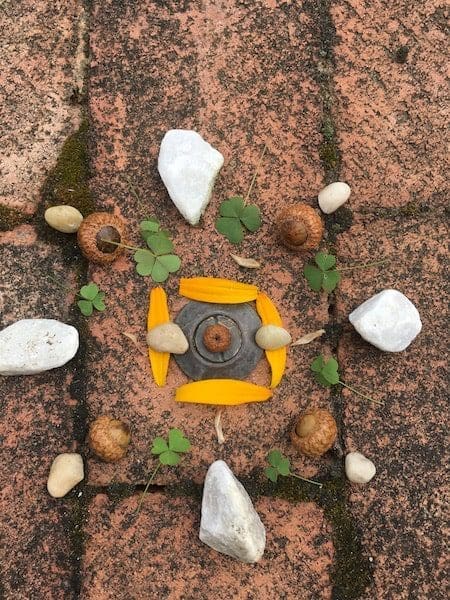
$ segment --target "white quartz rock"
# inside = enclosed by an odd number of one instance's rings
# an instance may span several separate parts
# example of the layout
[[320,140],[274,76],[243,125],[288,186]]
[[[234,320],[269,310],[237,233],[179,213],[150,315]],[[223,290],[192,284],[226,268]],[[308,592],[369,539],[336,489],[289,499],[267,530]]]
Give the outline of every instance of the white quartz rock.
[[364,339],[383,351],[392,352],[398,352],[406,349],[409,345],[421,331],[422,325],[419,313],[414,305],[407,297],[397,290],[387,289],[373,296],[362,304],[349,315],[349,320],[358,332]]
[[84,468],[82,456],[76,453],[62,453],[55,458],[51,466],[47,483],[47,488],[50,495],[55,498],[59,498],[64,496],[84,478]]
[[78,349],[79,343],[78,331],[73,327],[52,319],[25,319],[16,322],[0,331],[0,375],[25,375],[38,373],[61,366],[73,358]]
[[265,528],[253,506],[251,500],[242,484],[238,481],[224,461],[218,460],[210,465],[205,479],[202,504],[202,511],[199,537],[201,541],[217,551],[247,563],[257,562],[263,555],[266,539]]
[[179,211],[190,224],[195,225],[199,222],[201,216],[209,203],[215,180],[224,162],[223,156],[208,143],[195,131],[177,129],[168,131],[162,140],[158,160],[158,170],[172,200]]
[[347,183],[338,181],[330,184],[320,191],[318,195],[318,202],[321,210],[326,214],[330,214],[334,212],[349,199],[351,192],[351,188]]
[[358,452],[351,452],[345,456],[345,470],[347,478],[352,482],[357,483],[368,483],[373,478],[376,473],[376,468],[373,462],[367,458],[362,454]]

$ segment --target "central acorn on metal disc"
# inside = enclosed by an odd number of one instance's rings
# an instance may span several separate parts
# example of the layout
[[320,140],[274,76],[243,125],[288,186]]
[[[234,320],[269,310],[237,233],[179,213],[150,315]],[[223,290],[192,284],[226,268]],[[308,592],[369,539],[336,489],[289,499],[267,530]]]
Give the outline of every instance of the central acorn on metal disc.
[[258,315],[250,304],[219,304],[190,301],[179,313],[175,321],[180,326],[189,342],[189,349],[185,354],[173,356],[184,373],[194,380],[226,378],[244,379],[255,367],[262,355],[262,350],[255,344],[255,334],[261,325],[261,321]]

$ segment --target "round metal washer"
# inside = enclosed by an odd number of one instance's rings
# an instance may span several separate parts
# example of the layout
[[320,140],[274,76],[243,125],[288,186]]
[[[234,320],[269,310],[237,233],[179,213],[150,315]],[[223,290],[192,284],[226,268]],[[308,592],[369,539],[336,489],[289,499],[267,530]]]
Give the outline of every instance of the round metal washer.
[[[189,343],[189,350],[184,355],[173,355],[178,365],[185,374],[193,380],[227,378],[243,379],[253,370],[263,354],[263,350],[255,344],[255,334],[261,326],[261,321],[258,315],[250,304],[217,304],[189,301],[178,314],[175,321],[182,329]],[[232,335],[230,349],[223,353],[210,353],[204,345],[202,333],[207,326],[214,322],[223,324],[229,327]]]

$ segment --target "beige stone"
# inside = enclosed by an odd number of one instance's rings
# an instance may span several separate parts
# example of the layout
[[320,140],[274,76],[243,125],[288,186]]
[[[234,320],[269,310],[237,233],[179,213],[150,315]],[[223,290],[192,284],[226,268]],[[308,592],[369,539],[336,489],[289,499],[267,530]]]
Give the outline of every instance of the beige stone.
[[156,326],[149,331],[147,335],[147,343],[149,347],[158,352],[168,352],[174,354],[183,354],[188,350],[189,346],[188,342],[181,328],[176,323],[168,323]]
[[47,483],[47,488],[50,495],[55,498],[59,498],[64,496],[80,482],[84,477],[84,468],[82,456],[76,453],[62,453],[55,458],[51,466]]
[[274,350],[285,346],[291,343],[292,339],[290,333],[283,328],[273,325],[264,325],[256,332],[255,340],[258,346],[266,350]]
[[65,233],[73,233],[77,232],[83,220],[83,215],[74,207],[67,205],[62,205],[58,206],[54,206],[47,209],[44,214],[44,218],[49,226],[58,231]]

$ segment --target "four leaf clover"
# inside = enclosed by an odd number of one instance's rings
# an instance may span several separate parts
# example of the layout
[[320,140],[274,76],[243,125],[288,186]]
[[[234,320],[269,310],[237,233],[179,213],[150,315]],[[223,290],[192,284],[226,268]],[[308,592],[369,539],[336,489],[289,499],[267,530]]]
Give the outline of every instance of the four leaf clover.
[[322,288],[325,292],[330,292],[334,290],[339,282],[341,277],[335,266],[336,262],[335,256],[322,252],[316,254],[314,261],[316,265],[310,263],[304,266],[304,274],[312,290],[319,292]]
[[98,286],[92,282],[80,288],[79,295],[82,299],[77,302],[77,304],[81,312],[84,316],[88,316],[92,315],[94,308],[98,311],[103,312],[106,307],[104,303],[105,293],[99,290]]

